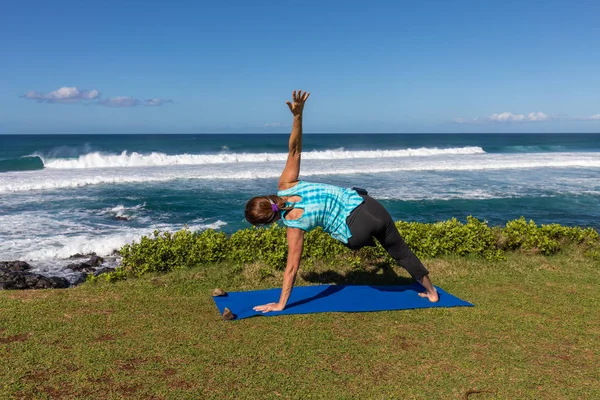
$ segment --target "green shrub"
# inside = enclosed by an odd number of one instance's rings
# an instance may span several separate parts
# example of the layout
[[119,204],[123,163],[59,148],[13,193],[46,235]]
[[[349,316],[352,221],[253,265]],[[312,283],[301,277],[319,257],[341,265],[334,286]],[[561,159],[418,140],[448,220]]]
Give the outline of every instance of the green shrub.
[[[257,262],[265,265],[260,276],[267,277],[275,270],[285,269],[287,255],[286,228],[275,224],[266,228],[251,228],[240,230],[229,236],[222,232],[209,230],[198,233],[184,229],[175,233],[155,231],[150,237],[144,236],[137,242],[123,246],[119,253],[123,256],[122,266],[112,273],[104,275],[104,279],[117,280],[129,275],[141,275],[148,272],[164,272],[180,268],[188,268],[199,265],[226,262],[239,266]],[[598,232],[591,228],[567,227],[555,224],[537,226],[532,220],[528,222],[523,218],[507,222],[505,227],[489,227],[487,222],[469,216],[464,224],[455,218],[431,224],[401,221],[396,222],[396,226],[411,249],[419,258],[432,258],[449,255],[482,257],[488,260],[503,260],[507,251],[521,251],[551,255],[557,253],[563,245],[574,244],[585,246],[590,257],[597,258],[599,243]],[[375,247],[366,247],[358,251],[351,251],[318,227],[305,234],[302,262],[306,265],[313,265],[316,261],[332,264],[346,263],[357,267],[365,263],[380,262],[394,262],[378,242]]]
[[102,274],[97,276],[90,274],[86,277],[86,282],[95,282],[99,280],[104,280],[108,282],[113,282],[126,279],[129,273],[122,267],[118,267],[115,271],[107,273]]
[[598,234],[593,228],[567,227],[556,224],[542,225],[539,227],[531,219],[528,223],[523,216],[520,219],[509,221],[501,233],[502,249],[509,250],[515,250],[519,249],[534,252],[538,252],[544,255],[551,255],[556,253],[560,250],[561,246],[569,243],[578,244],[582,244],[589,246],[598,240]]
[[425,258],[433,258],[438,256],[455,254],[460,256],[475,255],[490,260],[504,259],[504,255],[496,246],[496,238],[492,230],[485,221],[480,221],[474,217],[468,216],[466,225],[454,218],[446,221],[429,224],[410,222],[397,222],[396,225],[409,246],[418,257]]
[[229,242],[226,233],[211,230],[207,230],[201,233],[190,232],[187,228],[174,233],[155,231],[152,237],[143,236],[139,242],[126,245],[121,248],[120,253],[123,258],[122,266],[128,271],[137,275],[141,275],[148,272],[164,272],[179,268],[188,268],[196,265],[219,262],[227,258]]
[[[192,265],[199,264],[210,264],[223,261],[229,259],[229,256],[231,248],[228,236],[223,232],[210,229],[202,232],[192,234],[191,247],[190,252],[193,258],[188,260],[186,262]],[[190,233],[186,228],[186,235]],[[183,264],[187,260],[181,260]]]

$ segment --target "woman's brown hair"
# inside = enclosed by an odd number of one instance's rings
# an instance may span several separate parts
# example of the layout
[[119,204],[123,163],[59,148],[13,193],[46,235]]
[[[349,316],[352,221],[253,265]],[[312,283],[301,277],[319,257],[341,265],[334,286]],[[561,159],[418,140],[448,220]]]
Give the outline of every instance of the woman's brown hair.
[[286,202],[283,198],[276,195],[268,195],[266,196],[259,196],[251,198],[247,203],[245,209],[245,217],[247,221],[253,225],[262,225],[269,224],[276,220],[278,212],[273,211],[272,204],[276,204],[279,210],[286,211],[293,209],[293,207],[285,207]]

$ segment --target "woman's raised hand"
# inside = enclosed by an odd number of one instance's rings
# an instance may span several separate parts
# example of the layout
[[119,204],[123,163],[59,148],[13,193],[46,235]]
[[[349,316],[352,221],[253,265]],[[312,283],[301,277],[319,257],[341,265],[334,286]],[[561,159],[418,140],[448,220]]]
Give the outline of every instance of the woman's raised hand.
[[292,94],[293,102],[286,101],[286,103],[290,109],[294,116],[298,116],[302,115],[304,105],[310,94],[309,92],[303,92],[300,90],[297,91],[295,89]]

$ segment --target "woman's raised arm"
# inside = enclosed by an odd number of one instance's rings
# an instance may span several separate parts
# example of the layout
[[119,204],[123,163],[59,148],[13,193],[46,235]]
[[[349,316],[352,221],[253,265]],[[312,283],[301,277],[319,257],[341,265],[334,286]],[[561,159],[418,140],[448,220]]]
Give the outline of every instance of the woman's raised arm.
[[304,105],[310,94],[309,92],[295,91],[292,92],[293,102],[287,101],[286,103],[293,115],[293,123],[292,130],[289,141],[289,151],[287,161],[279,180],[278,189],[284,190],[295,185],[298,180],[300,168],[302,145],[302,121]]

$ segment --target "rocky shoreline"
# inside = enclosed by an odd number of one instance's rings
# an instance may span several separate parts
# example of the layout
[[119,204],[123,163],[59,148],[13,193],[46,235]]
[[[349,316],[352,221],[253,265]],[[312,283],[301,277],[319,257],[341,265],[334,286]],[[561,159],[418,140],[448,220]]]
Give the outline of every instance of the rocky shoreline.
[[52,276],[47,276],[32,272],[32,266],[26,262],[22,261],[0,261],[0,290],[18,290],[31,289],[68,288],[84,283],[90,273],[95,276],[114,271],[114,268],[101,266],[105,259],[92,253],[85,255],[77,254],[70,257],[70,259],[77,259],[88,258],[87,260],[68,264],[64,269],[78,274],[76,280],[70,281],[64,277]]

